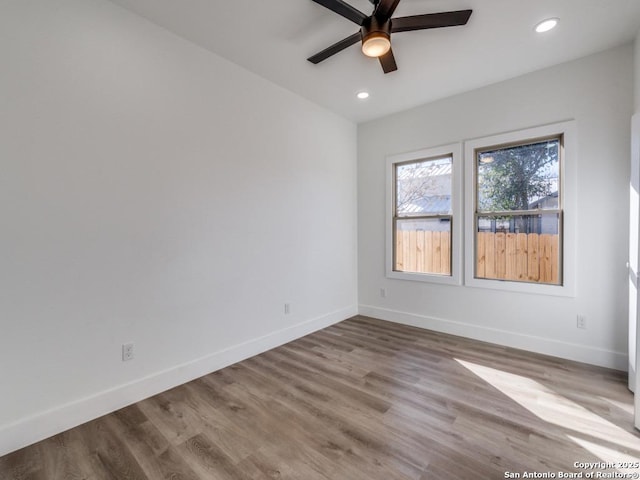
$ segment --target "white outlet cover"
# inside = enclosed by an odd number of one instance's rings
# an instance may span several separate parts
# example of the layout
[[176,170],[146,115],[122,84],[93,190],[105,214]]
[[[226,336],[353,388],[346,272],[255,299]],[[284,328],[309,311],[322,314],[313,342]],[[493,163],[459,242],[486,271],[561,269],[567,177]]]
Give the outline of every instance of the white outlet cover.
[[134,357],[134,345],[133,343],[129,343],[127,344],[123,344],[122,347],[122,360],[124,361],[128,361],[133,359]]

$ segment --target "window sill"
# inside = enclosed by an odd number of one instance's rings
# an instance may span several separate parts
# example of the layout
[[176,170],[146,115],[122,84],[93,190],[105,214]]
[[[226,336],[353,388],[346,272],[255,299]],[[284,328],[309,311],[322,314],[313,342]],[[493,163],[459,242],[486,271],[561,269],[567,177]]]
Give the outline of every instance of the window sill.
[[388,271],[386,275],[387,278],[414,281],[437,284],[450,285],[461,285],[460,280],[454,276],[430,274],[424,273],[417,273],[394,271]]
[[575,289],[572,282],[567,282],[563,285],[557,285],[541,284],[525,282],[516,282],[508,280],[480,279],[476,278],[472,278],[465,281],[465,286],[476,288],[481,288],[538,295],[545,295],[565,297],[575,297]]

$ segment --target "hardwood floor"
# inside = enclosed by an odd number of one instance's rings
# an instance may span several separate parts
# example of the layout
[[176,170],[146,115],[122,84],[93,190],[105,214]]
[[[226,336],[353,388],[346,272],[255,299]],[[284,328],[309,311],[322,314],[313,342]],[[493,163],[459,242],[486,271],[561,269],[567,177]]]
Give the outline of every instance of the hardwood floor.
[[622,373],[358,316],[209,375],[0,458],[0,479],[25,480],[89,479],[93,480],[316,479],[320,480],[471,479],[526,478],[523,472],[538,473],[582,473],[613,472],[640,474],[640,468],[598,468],[575,466],[575,462],[640,462],[640,437],[633,428],[632,398]]

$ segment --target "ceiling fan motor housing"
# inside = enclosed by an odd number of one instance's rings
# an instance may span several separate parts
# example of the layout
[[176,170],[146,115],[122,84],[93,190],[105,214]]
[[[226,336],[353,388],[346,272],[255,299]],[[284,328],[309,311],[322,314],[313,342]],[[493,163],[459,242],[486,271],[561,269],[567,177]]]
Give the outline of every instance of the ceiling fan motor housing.
[[363,41],[373,37],[384,37],[390,40],[391,26],[391,21],[390,19],[380,22],[374,15],[365,19],[364,23],[362,25],[361,32]]
[[370,57],[380,57],[388,52],[391,47],[390,39],[391,27],[391,23],[389,19],[382,21],[378,20],[375,15],[364,20],[361,30],[362,40],[362,50],[364,54]]

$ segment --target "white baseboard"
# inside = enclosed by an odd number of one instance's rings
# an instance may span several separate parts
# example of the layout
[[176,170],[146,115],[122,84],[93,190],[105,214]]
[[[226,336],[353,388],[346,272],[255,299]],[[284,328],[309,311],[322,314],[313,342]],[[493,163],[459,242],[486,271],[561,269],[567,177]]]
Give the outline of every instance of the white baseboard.
[[476,325],[404,312],[365,305],[359,305],[359,314],[393,322],[473,339],[576,361],[623,371],[626,371],[628,361],[625,353],[608,350],[571,343]]
[[120,386],[47,410],[0,427],[0,456],[34,443],[174,387],[261,353],[344,320],[357,314],[357,307],[353,305],[330,313],[242,343]]

